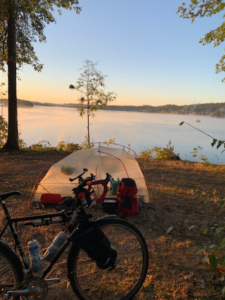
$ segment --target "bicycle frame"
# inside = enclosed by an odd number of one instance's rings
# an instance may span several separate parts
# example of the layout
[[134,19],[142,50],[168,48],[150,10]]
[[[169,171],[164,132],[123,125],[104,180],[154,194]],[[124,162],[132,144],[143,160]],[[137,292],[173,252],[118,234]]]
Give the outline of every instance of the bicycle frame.
[[[8,226],[9,226],[11,232],[15,242],[15,248],[18,248],[20,256],[22,260],[24,267],[25,271],[25,275],[30,276],[33,274],[27,257],[25,253],[16,229],[18,221],[19,222],[21,222],[35,220],[40,220],[41,218],[41,224],[40,222],[36,224],[34,223],[36,222],[26,223],[23,225],[33,225],[34,227],[41,226],[45,226],[56,223],[62,223],[67,219],[70,214],[70,216],[74,213],[71,211],[69,211],[65,213],[64,211],[57,213],[45,214],[27,217],[15,218],[11,218],[6,205],[4,201],[3,200],[1,204],[2,206],[7,220],[6,224],[2,230],[0,234],[0,239],[1,239],[4,233]],[[41,277],[44,279],[65,250],[71,241],[69,238],[68,239],[61,249],[59,251],[47,268],[43,273]],[[60,217],[62,218],[54,219],[56,217]],[[15,227],[14,225],[15,222]]]
[[[0,233],[0,240],[9,225],[13,238],[15,242],[15,251],[18,247],[19,254],[22,260],[25,272],[25,277],[32,277],[33,275],[32,269],[17,232],[17,223],[26,221],[35,221],[23,224],[25,225],[31,225],[34,227],[43,226],[47,226],[51,224],[58,223],[65,225],[70,221],[70,216],[72,216],[75,210],[67,211],[63,210],[63,211],[56,213],[38,215],[26,217],[15,218],[11,218],[11,217],[7,208],[5,201],[0,201],[5,214],[7,220],[6,224]],[[65,243],[58,252],[41,276],[44,279],[48,274],[54,265],[71,242],[76,243],[86,234],[90,232],[94,228],[90,228],[86,230],[82,230],[81,234],[76,235],[76,232],[80,223],[85,222],[85,221],[89,223],[92,216],[91,214],[87,214],[83,207],[82,207],[80,211],[82,217],[81,222],[78,222],[69,226],[68,230],[70,234]],[[99,202],[105,197],[107,190],[107,182],[110,181],[111,176],[107,173],[106,179],[104,180],[93,181],[94,178],[92,174],[90,178],[83,179],[81,176],[89,170],[83,168],[83,172],[75,178],[71,178],[68,180],[73,181],[79,179],[81,183],[80,187],[84,188],[86,184],[88,187],[88,192],[90,192],[91,186],[99,184],[103,185],[104,192],[99,198],[94,201]],[[79,191],[79,186],[73,190],[76,195],[75,190]],[[33,220],[40,220],[35,222],[36,221]]]
[[[3,200],[1,203],[6,216],[7,222],[0,234],[0,240],[3,235],[7,227],[9,226],[15,242],[15,248],[17,247],[24,266],[25,272],[25,276],[30,277],[33,275],[32,270],[25,253],[16,229],[18,221],[19,222],[38,220],[40,220],[36,222],[32,222],[24,223],[24,225],[32,225],[33,227],[46,226],[57,223],[61,223],[62,224],[70,219],[69,216],[73,216],[73,211],[63,211],[56,213],[38,215],[26,217],[15,218],[11,218],[6,205]],[[79,244],[79,241],[82,240],[85,235],[90,233],[93,229],[93,226],[90,226],[83,230],[79,233],[78,226],[82,223],[78,221],[78,223],[72,226],[69,230],[70,234],[65,243],[58,252],[44,272],[43,272],[41,276],[44,280],[54,265],[61,256],[71,242],[75,244]],[[91,214],[87,214],[83,209],[82,211],[84,214],[83,222],[87,222],[91,225],[90,219],[92,216]],[[110,215],[100,218],[101,219],[115,218],[115,215]],[[16,228],[14,225],[15,222]]]

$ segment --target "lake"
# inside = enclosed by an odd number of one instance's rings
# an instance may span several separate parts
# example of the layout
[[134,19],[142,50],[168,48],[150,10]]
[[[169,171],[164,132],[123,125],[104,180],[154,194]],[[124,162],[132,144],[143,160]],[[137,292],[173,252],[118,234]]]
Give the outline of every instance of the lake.
[[[170,140],[173,147],[174,145],[174,152],[180,155],[181,159],[197,161],[198,159],[192,157],[193,148],[199,146],[203,147],[202,154],[200,150],[198,155],[204,154],[212,164],[225,164],[225,152],[221,154],[221,152],[224,148],[217,149],[211,146],[212,139],[186,124],[179,126],[180,122],[184,121],[204,132],[217,139],[224,139],[225,119],[213,118],[205,116],[182,115],[160,114],[141,113],[135,112],[107,111],[100,110],[95,113],[94,119],[90,118],[90,131],[91,141],[96,142],[102,142],[114,138],[116,143],[128,146],[132,149],[139,155],[141,151],[155,147],[166,147]],[[80,118],[76,109],[55,107],[36,106],[32,108],[18,108],[18,114],[19,130],[21,133],[21,137],[25,142],[29,146],[43,140],[49,141],[52,146],[56,146],[59,141],[71,142],[80,144],[84,141],[87,134],[87,117]],[[7,108],[3,107],[3,116],[7,118]],[[201,122],[197,123],[198,118]]]

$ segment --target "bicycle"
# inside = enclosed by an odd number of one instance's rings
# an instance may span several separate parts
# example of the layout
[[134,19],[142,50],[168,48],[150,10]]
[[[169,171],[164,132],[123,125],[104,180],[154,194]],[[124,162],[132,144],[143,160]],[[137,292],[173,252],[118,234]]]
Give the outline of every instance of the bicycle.
[[[48,279],[47,277],[53,267],[64,252],[71,245],[67,259],[67,275],[73,291],[80,300],[127,300],[132,299],[140,289],[145,279],[148,268],[148,249],[144,238],[138,229],[133,225],[124,220],[116,218],[112,215],[105,216],[96,220],[92,220],[92,215],[86,211],[85,206],[78,196],[85,191],[86,195],[91,194],[90,188],[86,189],[84,186],[99,183],[105,187],[109,179],[108,174],[106,180],[95,181],[93,175],[85,179],[81,176],[88,170],[84,169],[84,172],[77,177],[69,180],[79,179],[79,186],[73,189],[74,195],[73,205],[68,207],[63,203],[64,209],[56,213],[46,214],[24,217],[12,218],[9,213],[5,201],[8,197],[22,194],[16,191],[0,194],[0,202],[4,211],[6,219],[6,223],[0,234],[0,298],[5,300],[12,299],[35,299],[42,300],[47,296],[48,290],[48,284],[55,280],[58,281],[58,278]],[[22,245],[18,234],[16,228],[18,222],[25,222],[24,225],[36,227],[49,225],[59,223],[68,234],[67,239],[46,268],[39,275],[33,272],[32,267]],[[16,252],[5,242],[1,239],[8,225],[10,229],[15,243]]]

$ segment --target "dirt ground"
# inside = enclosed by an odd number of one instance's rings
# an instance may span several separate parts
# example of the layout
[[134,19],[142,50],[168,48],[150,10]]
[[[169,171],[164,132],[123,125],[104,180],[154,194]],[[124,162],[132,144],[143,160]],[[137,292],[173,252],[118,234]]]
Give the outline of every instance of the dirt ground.
[[[225,216],[225,208],[219,206],[219,202],[224,199],[225,173],[225,166],[205,166],[201,164],[178,161],[139,160],[139,164],[145,177],[150,196],[151,203],[143,205],[139,214],[129,218],[130,222],[134,223],[142,232],[147,242],[149,250],[149,269],[147,277],[142,289],[134,299],[223,299],[221,292],[225,285],[223,268],[211,270],[208,262],[201,264],[204,253],[197,255],[193,253],[197,246],[210,245],[214,229],[219,226],[224,226]],[[13,216],[31,215],[39,212],[30,208],[27,204],[37,177],[43,169],[47,170],[51,163],[55,162],[68,155],[68,153],[48,152],[28,152],[20,151],[11,153],[5,152],[0,152],[0,193],[16,190],[21,192],[22,196],[7,201],[8,205]],[[57,300],[63,298],[67,300],[74,299],[74,294],[65,286],[65,290],[59,289],[47,298]],[[18,227],[22,237],[22,241],[26,244],[30,235],[39,233]],[[205,235],[202,230],[208,228],[209,234]],[[40,232],[39,237],[43,237],[45,233]],[[0,217],[4,216],[1,210]]]

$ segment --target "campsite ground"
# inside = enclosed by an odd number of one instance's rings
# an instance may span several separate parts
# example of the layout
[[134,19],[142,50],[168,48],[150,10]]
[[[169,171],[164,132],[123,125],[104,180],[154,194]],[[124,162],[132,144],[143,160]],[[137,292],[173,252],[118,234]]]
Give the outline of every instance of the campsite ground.
[[[201,264],[203,254],[195,255],[193,250],[198,246],[211,244],[213,229],[220,225],[224,225],[225,217],[225,209],[219,207],[219,203],[224,197],[225,171],[223,166],[204,166],[200,164],[178,161],[139,160],[140,166],[145,177],[151,200],[150,204],[143,205],[140,214],[128,219],[139,228],[145,237],[149,248],[150,265],[147,277],[142,289],[134,299],[222,299],[221,290],[225,285],[223,267],[213,272],[210,268],[208,262]],[[19,189],[23,194],[20,198],[8,200],[11,213],[16,216],[40,213],[40,210],[33,210],[28,207],[27,203],[36,180],[41,170],[48,164],[59,160],[69,154],[54,152],[4,152],[0,152],[0,193]],[[55,231],[49,227],[44,231],[20,227],[18,229],[25,245],[32,234],[38,237],[43,247],[47,247]],[[66,300],[75,299],[70,289],[66,289],[66,283],[59,288],[49,291],[48,299],[61,299],[62,297]],[[206,227],[210,231],[207,236],[202,233]],[[3,214],[1,210],[0,215],[2,220]],[[6,240],[10,236],[6,234]]]

